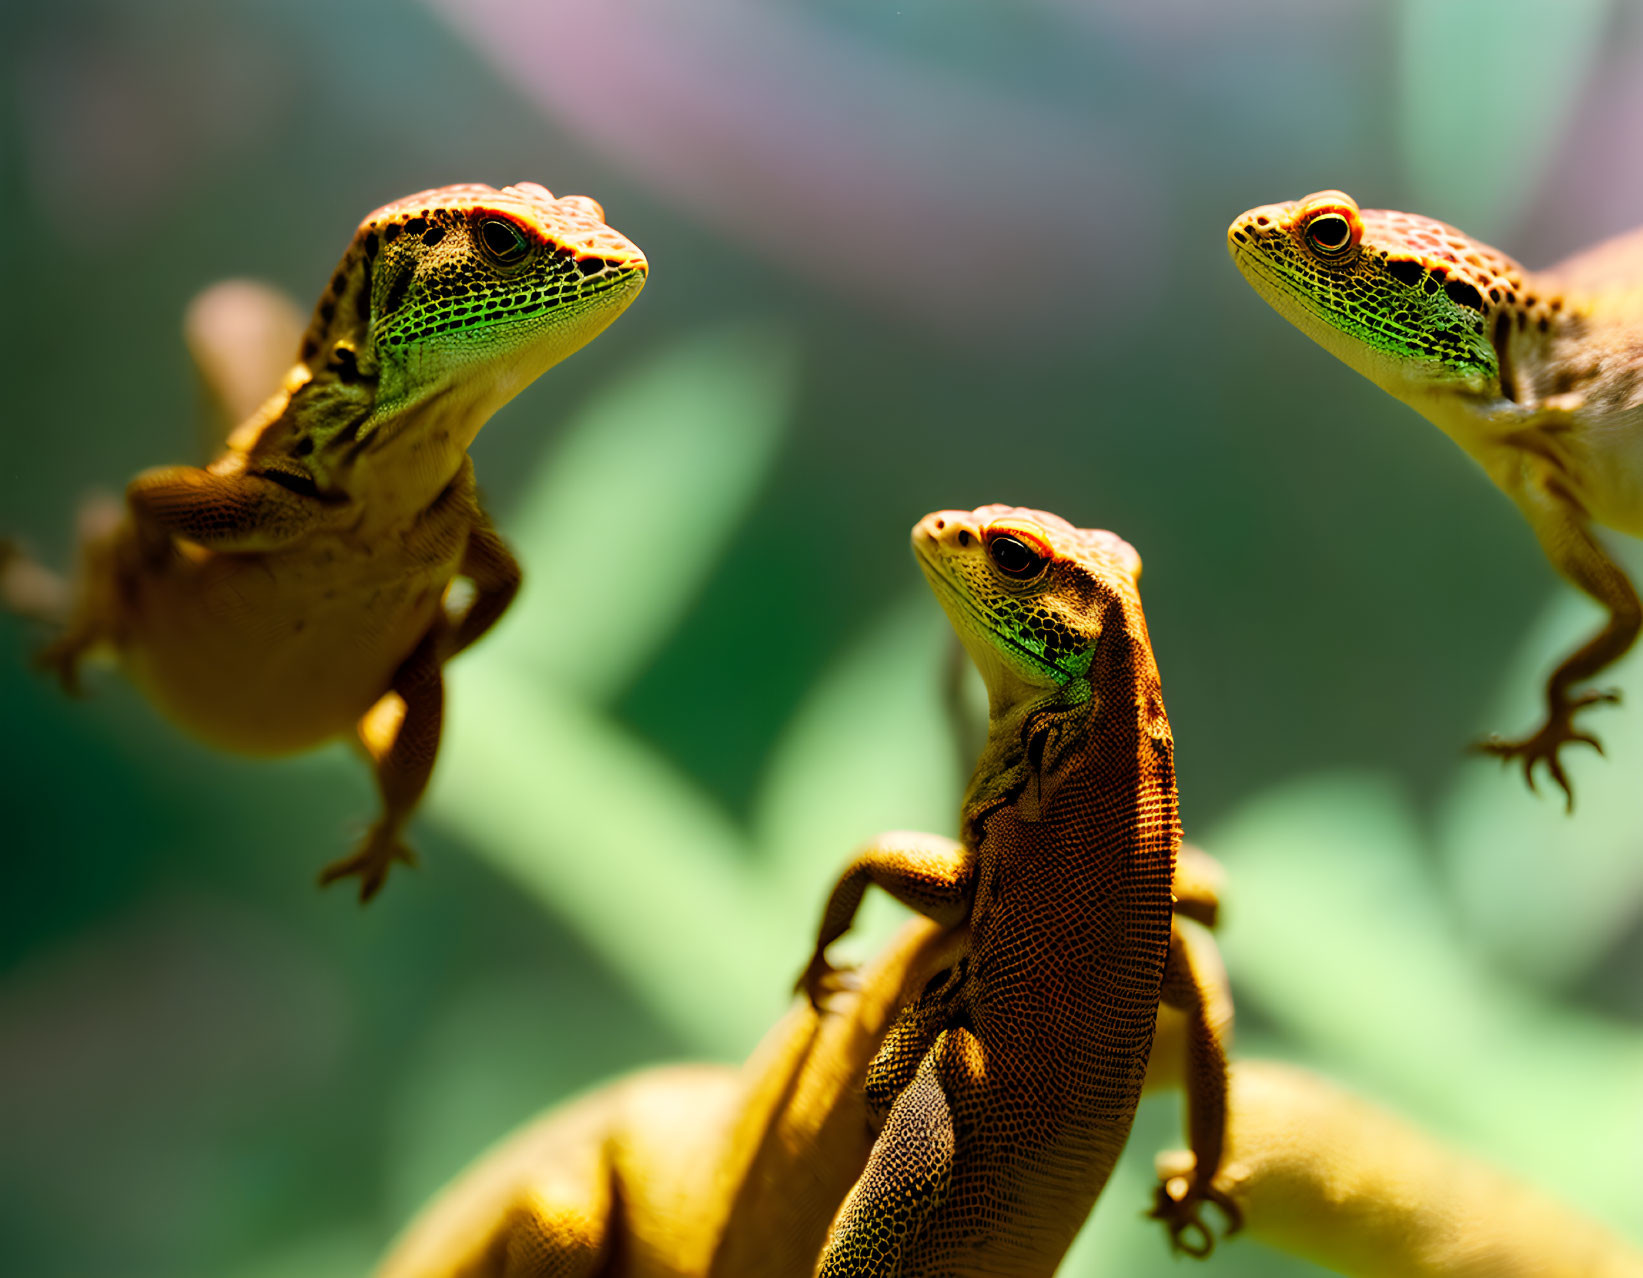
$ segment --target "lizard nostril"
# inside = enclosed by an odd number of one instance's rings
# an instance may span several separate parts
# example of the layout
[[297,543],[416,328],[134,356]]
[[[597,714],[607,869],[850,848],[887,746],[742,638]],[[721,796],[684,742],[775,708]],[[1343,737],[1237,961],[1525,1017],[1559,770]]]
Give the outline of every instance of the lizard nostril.
[[944,520],[936,519],[933,524],[934,530],[938,532],[943,531],[946,525]]

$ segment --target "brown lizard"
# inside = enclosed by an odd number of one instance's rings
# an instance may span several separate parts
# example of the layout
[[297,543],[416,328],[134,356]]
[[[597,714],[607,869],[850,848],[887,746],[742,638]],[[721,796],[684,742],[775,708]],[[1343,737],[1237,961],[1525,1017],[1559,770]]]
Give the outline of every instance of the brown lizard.
[[[819,1012],[802,999],[778,1022],[743,1066],[689,1064],[648,1069],[547,1112],[487,1152],[418,1214],[376,1271],[377,1278],[662,1278],[760,1278],[811,1274],[838,1206],[867,1163],[873,1141],[862,1078],[893,1020],[958,953],[964,936],[923,919],[911,922]],[[1146,1089],[1179,1087],[1190,1020],[1180,1012],[1163,1006]],[[1177,910],[1194,918],[1214,918],[1216,870],[1208,858],[1184,848],[1176,879]],[[1216,1152],[1174,1152],[1161,1191],[1190,1182],[1195,1164],[1212,1165]],[[1224,1028],[1228,1004],[1218,963],[1204,964],[1216,1028]]]
[[[873,1134],[884,1117],[884,1061],[903,1058],[913,1035],[980,990],[973,982],[989,968],[969,918],[960,910],[948,919],[915,921],[853,979],[827,992],[825,1012],[802,999],[741,1069],[693,1065],[645,1072],[546,1115],[483,1158],[421,1213],[378,1271],[379,1278],[454,1278],[458,1275],[784,1275],[812,1273],[841,1200],[851,1199],[833,1231],[828,1270],[883,1184],[884,1151],[904,1125]],[[1082,672],[1086,695],[1063,686],[1052,696],[1078,701],[1058,741],[1034,750],[1027,725],[1051,726],[1032,714],[995,714],[989,758],[1037,778],[1012,798],[994,784],[980,832],[1028,802],[1049,822],[1090,779],[1085,745],[1110,745],[1108,732],[1086,739],[1077,724],[1131,723],[1129,804],[1110,792],[1096,811],[1115,820],[1142,795],[1133,775],[1143,758],[1136,723],[1164,727],[1146,749],[1169,804],[1146,834],[1148,868],[1163,866],[1152,908],[1162,905],[1159,953],[1134,982],[1142,1027],[1120,1026],[1137,1057],[1116,1062],[1093,1051],[1082,1074],[1054,1055],[1070,1017],[1058,1009],[1014,1036],[1053,1049],[1025,1072],[1039,1074],[1052,1153],[1040,1165],[1057,1218],[1045,1229],[1028,1179],[1017,1179],[992,1218],[1022,1244],[1007,1257],[978,1249],[970,1261],[987,1272],[1022,1275],[1051,1273],[1088,1212],[1125,1137],[1147,1062],[1154,1015],[1177,1031],[1159,1046],[1184,1054],[1192,1153],[1161,1185],[1155,1210],[1184,1249],[1202,1255],[1211,1239],[1196,1217],[1201,1201],[1217,1201],[1236,1224],[1237,1210],[1210,1185],[1220,1161],[1230,1008],[1218,959],[1199,923],[1214,923],[1217,879],[1211,861],[1184,848],[1174,870],[1175,939],[1171,945],[1170,862],[1176,846],[1167,723],[1153,715],[1158,690],[1133,581],[1140,565],[1132,549],[1111,534],[1079,532],[1052,516],[991,506],[971,515],[945,511],[921,523],[914,539],[939,538],[942,520],[954,552],[975,569],[936,586],[993,691],[995,711],[1034,705],[1047,714],[1043,686],[1017,671],[1013,630],[987,630],[958,601],[995,597],[978,582],[1008,581],[1007,598],[1052,609],[1066,626],[1067,648],[1039,648]],[[1005,535],[1055,560],[1030,579],[999,575],[989,545]],[[904,1240],[903,1268],[869,1257],[850,1273],[922,1273],[928,1233]],[[969,1159],[998,1158],[994,1147],[967,1135],[957,1157],[964,1185],[981,1183]],[[951,1193],[932,1215],[985,1239],[987,1218],[965,1217]],[[1092,1161],[1059,1156],[1059,1140],[1078,1147],[1094,1136],[1102,1150]],[[1045,973],[1041,988],[1060,997],[1074,971],[1105,977],[1087,968]],[[1020,1153],[1036,1125],[1001,1107],[996,1122],[1021,1125]],[[1183,1073],[1173,1059],[1157,1065],[1157,1081],[1173,1085]],[[996,1165],[1005,1189],[1018,1164],[1008,1150]],[[997,909],[982,936],[995,945],[1005,914]],[[1057,912],[1056,916],[1095,934],[1100,921]],[[1073,899],[1065,874],[1048,904]],[[1122,892],[1104,905],[1116,917],[1126,905]],[[1085,1027],[1104,1045],[1100,1023]],[[815,962],[816,983],[832,985]],[[1113,691],[1125,671],[1128,691]]]
[[[42,656],[72,690],[87,652],[110,647],[133,680],[169,717],[215,746],[253,754],[289,753],[355,731],[373,765],[384,809],[357,853],[326,868],[322,882],[358,875],[362,900],[376,893],[394,861],[411,859],[400,834],[429,779],[441,734],[443,663],[493,626],[518,590],[520,570],[480,505],[467,448],[488,417],[537,377],[600,333],[637,296],[649,269],[641,251],[607,224],[597,202],[525,183],[500,189],[461,184],[415,194],[375,210],[361,223],[314,312],[281,389],[235,430],[210,466],[146,470],[129,484],[124,507],[84,539],[80,577],[61,634]],[[72,596],[15,554],[0,554],[0,593],[19,611],[43,611],[40,602]],[[473,587],[465,607],[446,598],[459,575]],[[243,398],[234,388],[217,388],[224,403]]]
[[1190,1009],[1188,1104],[1197,1171],[1160,1196],[1156,1207],[1178,1242],[1206,1252],[1210,1235],[1197,1218],[1202,1201],[1216,1201],[1236,1229],[1236,1207],[1213,1187],[1224,1119],[1225,1059],[1211,1015],[1203,957],[1187,932],[1173,925],[1171,888],[1179,837],[1172,739],[1138,593],[1140,560],[1133,548],[1110,532],[1080,530],[1046,513],[995,506],[930,514],[913,532],[920,565],[989,688],[988,740],[964,798],[960,843],[926,834],[888,834],[863,848],[832,892],[801,987],[821,1006],[832,978],[824,950],[848,929],[869,882],[946,927],[966,929],[962,952],[897,1019],[866,1074],[867,1105],[881,1129],[865,1171],[839,1211],[818,1274],[1052,1274],[1101,1190],[1126,1140],[1146,1070],[1160,999]]

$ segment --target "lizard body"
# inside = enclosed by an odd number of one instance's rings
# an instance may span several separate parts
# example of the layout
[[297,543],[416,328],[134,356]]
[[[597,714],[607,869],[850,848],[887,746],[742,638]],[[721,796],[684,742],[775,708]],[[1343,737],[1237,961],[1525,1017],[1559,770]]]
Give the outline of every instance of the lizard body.
[[[913,920],[850,981],[833,980],[819,950],[808,974],[826,1006],[799,999],[741,1068],[689,1066],[646,1071],[544,1115],[480,1159],[413,1220],[376,1273],[378,1278],[761,1278],[811,1274],[826,1245],[832,1272],[862,1210],[871,1208],[885,1162],[885,1060],[906,1062],[917,1031],[938,1028],[935,1015],[971,999],[984,1010],[970,1018],[996,1066],[1013,1049],[1020,1063],[972,1131],[974,1092],[958,1098],[960,1185],[973,1185],[990,1160],[998,1172],[992,1217],[964,1212],[962,1196],[948,1195],[946,1240],[961,1233],[982,1239],[983,1249],[953,1261],[954,1273],[1051,1274],[1094,1201],[1123,1142],[1141,1084],[1187,1087],[1190,1152],[1174,1162],[1153,1210],[1186,1249],[1202,1255],[1211,1240],[1195,1214],[1206,1198],[1238,1213],[1210,1183],[1221,1161],[1230,996],[1206,932],[1217,916],[1218,866],[1194,849],[1177,848],[1167,734],[1134,582],[1140,563],[1129,546],[1108,533],[1079,533],[1053,516],[996,507],[931,515],[914,534],[943,519],[953,542],[965,527],[1039,538],[1058,556],[1076,560],[1037,590],[1065,604],[1066,647],[1040,646],[1084,673],[1088,689],[1057,741],[1033,746],[1027,723],[1050,729],[1057,714],[1041,699],[995,697],[995,708],[1032,711],[995,718],[988,758],[1019,760],[1011,775],[1036,778],[1011,798],[993,783],[971,787],[991,797],[970,809],[983,823],[1005,809],[1058,813],[1067,796],[1110,774],[1086,752],[1108,735],[1076,732],[1076,719],[1129,725],[1129,756],[1106,761],[1120,778],[1085,832],[1097,835],[1104,817],[1123,827],[1145,788],[1120,779],[1150,758],[1159,790],[1152,825],[1137,830],[1148,878],[1099,901],[1094,917],[1077,912],[1077,874],[1041,878],[1045,923],[1060,923],[1056,949],[1013,974],[992,964],[1030,951],[999,933],[1003,920],[1031,913],[1022,878],[1000,883],[975,909]],[[1141,912],[1157,950],[1145,964],[1086,945],[1081,934],[1108,933],[1144,893]],[[996,690],[1029,682],[1000,656],[1009,641],[986,632],[967,643]],[[978,627],[961,605],[967,579],[930,577],[962,634]],[[927,1273],[916,1236],[901,1269],[869,1259],[846,1273]],[[1045,1156],[1023,1177],[1017,1152],[993,1142],[997,1131]],[[1082,986],[1118,990],[1121,1018],[1092,1003]],[[1026,1117],[1007,1108],[1023,1087],[1038,1110]],[[999,1013],[1040,1018],[990,1033]],[[1011,1009],[1014,982],[1024,985],[1029,1007]],[[1092,1046],[1088,1055],[1062,1056],[1068,1040]],[[982,974],[998,982],[999,999],[977,988]],[[1015,1244],[1000,1256],[988,1225]],[[1053,631],[1056,610],[1046,605],[1042,625]],[[910,841],[886,835],[874,847]]]
[[866,1075],[869,1108],[881,1128],[865,1171],[840,1210],[818,1270],[820,1275],[1052,1274],[1101,1190],[1126,1140],[1146,1071],[1160,998],[1194,1009],[1188,1121],[1201,1173],[1160,1196],[1158,1207],[1178,1244],[1189,1231],[1207,1252],[1210,1237],[1196,1216],[1201,1201],[1218,1201],[1236,1225],[1236,1212],[1212,1187],[1224,1108],[1225,1066],[1200,955],[1172,920],[1171,885],[1179,839],[1172,739],[1138,594],[1139,556],[1112,533],[1079,530],[1043,512],[996,506],[931,514],[913,532],[920,565],[990,690],[989,737],[962,804],[961,842],[898,832],[869,843],[846,870],[826,906],[812,959],[799,984],[819,1006],[832,979],[824,950],[847,930],[869,882],[964,937],[963,951],[897,1019]]
[[1539,728],[1517,740],[1490,738],[1479,749],[1521,763],[1531,788],[1538,762],[1573,799],[1557,750],[1574,740],[1597,746],[1596,738],[1575,730],[1574,713],[1617,694],[1574,689],[1628,651],[1643,624],[1643,608],[1629,579],[1592,533],[1594,523],[1643,537],[1643,230],[1609,241],[1545,271],[1534,272],[1446,224],[1398,211],[1361,209],[1340,191],[1324,191],[1297,201],[1252,208],[1232,223],[1227,240],[1233,260],[1262,298],[1320,345],[1433,422],[1465,450],[1520,509],[1555,568],[1607,610],[1605,627],[1560,663],[1546,684],[1546,715]]
[[[597,335],[633,300],[647,276],[643,253],[609,227],[597,203],[526,183],[504,189],[465,184],[422,192],[377,209],[360,224],[302,336],[297,357],[278,392],[231,433],[224,451],[207,468],[169,467],[143,472],[128,486],[124,510],[85,539],[78,591],[66,627],[45,656],[72,688],[82,656],[111,647],[138,687],[173,720],[216,746],[253,754],[289,753],[356,730],[373,763],[385,810],[357,854],[328,868],[324,881],[358,874],[364,899],[376,892],[394,859],[410,859],[399,833],[426,784],[439,743],[443,662],[483,634],[505,610],[519,584],[519,569],[480,505],[467,448],[489,416],[543,372]],[[467,608],[447,607],[446,589],[460,575],[474,587]]]

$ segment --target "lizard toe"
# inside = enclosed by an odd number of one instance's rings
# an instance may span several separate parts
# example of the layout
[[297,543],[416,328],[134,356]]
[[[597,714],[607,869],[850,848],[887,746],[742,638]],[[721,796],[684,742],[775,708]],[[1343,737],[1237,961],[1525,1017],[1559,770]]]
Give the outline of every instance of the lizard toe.
[[1472,752],[1493,756],[1505,763],[1516,761],[1520,764],[1527,785],[1531,792],[1538,793],[1535,773],[1538,765],[1544,765],[1547,774],[1565,795],[1566,811],[1572,813],[1574,804],[1572,786],[1558,753],[1565,745],[1578,744],[1589,746],[1600,755],[1605,754],[1601,740],[1593,734],[1576,730],[1573,716],[1580,710],[1589,706],[1617,703],[1620,698],[1617,690],[1593,690],[1554,701],[1543,724],[1530,735],[1515,740],[1495,735],[1474,743],[1470,748]]
[[1200,1259],[1206,1258],[1215,1248],[1215,1234],[1200,1217],[1204,1203],[1214,1204],[1225,1220],[1224,1236],[1230,1236],[1238,1232],[1243,1223],[1242,1211],[1231,1197],[1211,1184],[1203,1184],[1193,1175],[1169,1175],[1161,1179],[1155,1190],[1154,1203],[1146,1215],[1163,1223],[1169,1235],[1172,1250]]
[[859,990],[861,983],[854,967],[834,968],[819,951],[811,960],[795,984],[795,993],[805,995],[814,1010],[825,1013],[835,1010],[830,1006],[839,997]]
[[324,887],[344,879],[357,876],[359,880],[359,899],[362,904],[368,903],[381,889],[393,864],[397,862],[412,866],[416,864],[415,854],[397,836],[395,831],[380,824],[374,827],[358,851],[323,868],[318,879],[320,886]]

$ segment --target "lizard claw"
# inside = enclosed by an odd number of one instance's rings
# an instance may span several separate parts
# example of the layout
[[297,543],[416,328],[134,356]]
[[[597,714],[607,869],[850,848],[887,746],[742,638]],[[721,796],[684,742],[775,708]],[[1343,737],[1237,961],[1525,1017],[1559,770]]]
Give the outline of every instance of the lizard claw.
[[823,952],[818,949],[795,984],[795,992],[806,996],[812,1008],[819,1012],[827,1012],[826,1005],[836,996],[856,991],[860,988],[860,980],[854,968],[834,968],[827,961]]
[[1168,1231],[1172,1250],[1200,1259],[1208,1257],[1216,1241],[1213,1233],[1200,1217],[1200,1209],[1206,1201],[1218,1208],[1226,1222],[1225,1237],[1237,1233],[1243,1224],[1242,1212],[1231,1197],[1210,1183],[1201,1183],[1195,1174],[1165,1175],[1156,1187],[1154,1205],[1146,1214],[1149,1218],[1162,1221]]
[[391,866],[397,861],[414,866],[417,862],[414,854],[398,837],[396,831],[379,822],[372,830],[358,851],[325,867],[319,875],[319,884],[323,887],[347,877],[358,876],[360,880],[359,897],[361,904],[369,902],[383,886]]
[[1621,695],[1615,690],[1598,690],[1556,699],[1543,725],[1529,736],[1516,740],[1493,736],[1471,745],[1472,752],[1498,757],[1505,763],[1515,759],[1521,762],[1526,783],[1531,792],[1538,793],[1535,776],[1535,764],[1544,764],[1550,777],[1565,794],[1567,812],[1573,812],[1573,789],[1558,756],[1558,749],[1567,744],[1586,744],[1602,755],[1604,751],[1599,739],[1588,733],[1576,732],[1572,717],[1580,710],[1593,705],[1618,703]]

